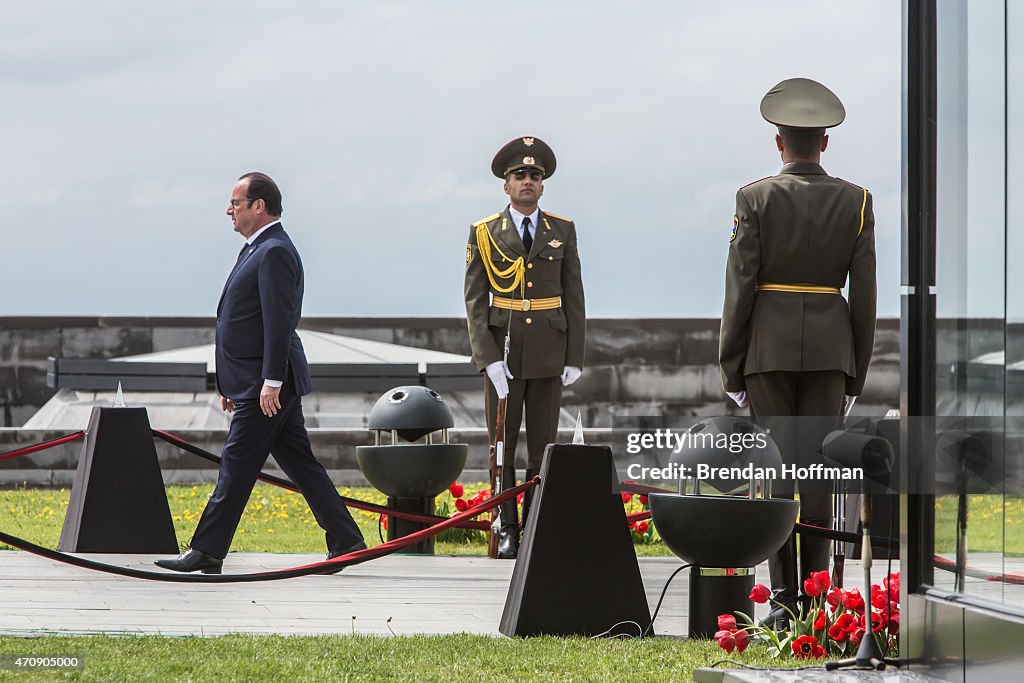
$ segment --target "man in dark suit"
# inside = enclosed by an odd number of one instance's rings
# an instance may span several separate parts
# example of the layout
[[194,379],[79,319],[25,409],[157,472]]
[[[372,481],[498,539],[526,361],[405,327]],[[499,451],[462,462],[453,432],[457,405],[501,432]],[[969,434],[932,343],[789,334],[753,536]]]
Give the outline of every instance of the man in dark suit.
[[[867,189],[827,174],[819,162],[829,140],[825,129],[841,124],[846,109],[832,91],[813,80],[798,78],[780,82],[761,101],[761,115],[779,128],[776,143],[784,165],[779,174],[748,184],[738,191],[730,241],[719,355],[724,388],[741,408],[749,403],[752,416],[769,429],[785,461],[803,467],[821,461],[821,443],[862,392],[872,353],[876,316],[874,221],[871,196]],[[828,570],[828,539],[801,536],[799,572],[794,537],[768,562],[776,601],[795,608],[800,583],[813,571]],[[831,481],[799,481],[801,522],[831,526]],[[788,620],[786,611],[776,607],[765,622],[772,627]],[[793,480],[780,480],[774,493],[793,498]],[[848,298],[840,291],[849,280]]]
[[365,547],[359,530],[321,464],[314,457],[304,423],[300,397],[311,392],[311,380],[302,344],[296,330],[301,314],[303,291],[303,269],[299,254],[279,221],[282,211],[280,190],[269,176],[256,172],[243,175],[234,186],[227,211],[237,232],[247,240],[225,284],[217,310],[216,339],[216,374],[222,409],[233,414],[222,457],[216,488],[202,515],[188,550],[176,559],[156,560],[157,566],[184,572],[220,573],[233,536],[258,475],[270,453],[293,482],[300,488],[319,525],[325,530],[329,559]]
[[[554,174],[556,162],[552,149],[539,138],[525,137],[508,142],[492,159],[491,172],[502,181],[511,203],[502,211],[472,224],[466,251],[464,294],[473,363],[490,379],[485,382],[485,403],[489,433],[495,429],[498,398],[507,398],[505,428],[505,471],[501,474],[503,489],[515,486],[514,456],[525,407],[527,442],[527,479],[538,473],[546,445],[556,439],[563,386],[569,386],[581,377],[585,350],[585,302],[574,221],[539,209],[545,179]],[[498,558],[515,558],[519,549],[516,501],[502,505]],[[533,488],[524,495],[523,517],[528,513]]]

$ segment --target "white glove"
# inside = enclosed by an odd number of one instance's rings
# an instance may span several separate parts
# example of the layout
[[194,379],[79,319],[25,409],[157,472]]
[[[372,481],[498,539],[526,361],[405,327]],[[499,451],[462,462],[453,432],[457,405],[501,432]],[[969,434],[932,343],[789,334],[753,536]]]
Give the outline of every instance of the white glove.
[[500,399],[507,397],[509,391],[507,379],[512,379],[513,377],[504,361],[496,361],[486,366],[486,372],[490,380],[496,391],[497,397]]
[[748,402],[747,397],[747,391],[740,391],[738,392],[726,392],[729,397],[736,403],[739,408],[743,408],[747,406]]
[[857,396],[844,395],[843,404],[843,416],[848,417],[852,409],[857,398]]
[[573,366],[565,366],[561,378],[562,386],[568,386],[576,382],[582,376],[582,371],[580,368]]

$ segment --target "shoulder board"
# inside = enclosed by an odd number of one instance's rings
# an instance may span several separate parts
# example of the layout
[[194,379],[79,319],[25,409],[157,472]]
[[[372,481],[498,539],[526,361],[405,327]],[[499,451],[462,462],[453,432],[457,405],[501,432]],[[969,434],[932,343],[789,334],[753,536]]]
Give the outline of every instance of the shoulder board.
[[848,184],[858,189],[858,190],[867,191],[867,188],[861,186],[837,176],[834,176],[836,179]]
[[561,216],[548,211],[543,211],[544,214],[551,217],[567,222],[573,222],[572,219]]
[[760,179],[751,182],[741,187],[740,189],[744,189],[762,181],[775,177],[776,176],[767,176]]
[[501,213],[495,213],[491,215],[478,221],[473,223],[472,226],[475,227],[488,223],[496,218],[500,217]]

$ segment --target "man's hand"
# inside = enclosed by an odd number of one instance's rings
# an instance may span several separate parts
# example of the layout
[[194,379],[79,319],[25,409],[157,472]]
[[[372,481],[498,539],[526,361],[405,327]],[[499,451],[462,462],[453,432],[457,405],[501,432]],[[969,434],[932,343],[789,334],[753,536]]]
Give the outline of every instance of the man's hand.
[[562,386],[568,386],[576,382],[582,376],[582,371],[580,368],[573,366],[565,366],[561,378]]
[[747,391],[740,391],[738,392],[726,392],[729,397],[736,403],[739,408],[745,408],[748,404]]
[[229,413],[233,413],[235,409],[235,403],[234,401],[223,396],[220,397],[221,406],[222,410]]
[[513,376],[504,361],[496,361],[486,366],[486,372],[491,382],[494,387],[498,398],[501,399],[507,397],[509,391],[507,379],[513,379]]
[[268,417],[273,417],[281,408],[280,397],[281,387],[271,387],[264,385],[260,394],[260,406],[262,413]]
[[843,404],[843,416],[848,417],[852,409],[857,398],[857,396],[844,395]]

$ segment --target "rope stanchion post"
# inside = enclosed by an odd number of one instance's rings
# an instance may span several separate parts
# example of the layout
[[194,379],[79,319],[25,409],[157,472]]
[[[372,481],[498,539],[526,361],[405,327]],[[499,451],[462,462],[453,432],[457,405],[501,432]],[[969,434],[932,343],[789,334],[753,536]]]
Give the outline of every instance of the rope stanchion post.
[[146,409],[118,407],[93,407],[83,445],[58,546],[59,550],[72,552],[175,554],[179,550]]
[[[617,482],[611,451],[606,447],[551,443],[547,448],[539,471],[543,484],[534,495],[499,628],[506,636],[557,635],[635,635],[647,631],[652,621]],[[573,520],[570,528],[565,528],[565,520]]]

